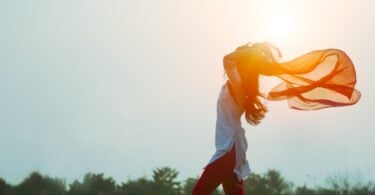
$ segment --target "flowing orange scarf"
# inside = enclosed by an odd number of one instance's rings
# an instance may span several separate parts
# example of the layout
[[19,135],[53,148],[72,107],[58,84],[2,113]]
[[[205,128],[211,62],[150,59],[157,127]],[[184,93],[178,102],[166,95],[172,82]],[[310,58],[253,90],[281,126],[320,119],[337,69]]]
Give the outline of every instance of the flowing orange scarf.
[[[287,100],[288,102],[289,108],[300,110],[316,110],[324,108],[345,106],[352,105],[358,102],[361,96],[360,92],[354,88],[356,83],[356,72],[353,63],[346,53],[337,49],[328,49],[324,50],[318,50],[310,52],[292,60],[281,63],[273,63],[272,73],[266,71],[262,74],[276,76],[284,81],[272,88],[267,97],[268,100],[278,101],[279,100]],[[275,71],[275,66],[277,67],[277,71]]]

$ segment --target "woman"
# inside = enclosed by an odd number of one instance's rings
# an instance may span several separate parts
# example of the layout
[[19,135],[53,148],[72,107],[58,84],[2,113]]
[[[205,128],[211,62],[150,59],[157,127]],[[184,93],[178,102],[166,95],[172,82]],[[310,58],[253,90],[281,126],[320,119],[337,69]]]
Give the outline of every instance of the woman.
[[[252,45],[248,44],[240,47],[235,51],[224,57],[224,69],[228,79],[221,89],[217,104],[216,137],[215,138],[216,152],[209,161],[193,190],[193,195],[202,195],[211,194],[222,183],[226,195],[233,195],[244,194],[243,181],[250,173],[250,168],[246,157],[247,143],[244,130],[241,125],[241,116],[245,113],[246,121],[253,126],[258,125],[268,111],[265,105],[261,102],[260,98],[265,98],[269,100],[281,100],[286,99],[290,108],[300,110],[314,110],[331,107],[354,105],[360,98],[360,92],[354,89],[356,78],[354,67],[350,59],[343,51],[332,49],[313,51],[291,61],[282,63],[277,62],[281,56],[279,49],[268,43],[257,43]],[[259,79],[260,74],[270,76],[277,76],[284,81],[272,89],[266,98],[259,90]]]

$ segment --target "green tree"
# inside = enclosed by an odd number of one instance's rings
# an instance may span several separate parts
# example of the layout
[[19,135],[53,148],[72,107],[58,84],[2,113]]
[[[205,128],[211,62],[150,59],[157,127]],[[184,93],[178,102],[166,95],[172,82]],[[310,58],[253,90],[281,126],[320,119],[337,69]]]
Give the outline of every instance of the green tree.
[[16,186],[11,190],[11,194],[20,194],[25,195],[23,194],[32,195],[65,195],[66,193],[66,186],[65,181],[64,181],[60,179],[54,179],[47,176],[43,176],[39,173],[37,172],[33,172],[23,181],[17,186]]
[[7,183],[4,179],[0,178],[0,195],[5,194],[9,194],[12,187],[11,185]]
[[269,171],[264,176],[268,186],[272,192],[272,194],[282,195],[283,194],[291,194],[291,188],[292,184],[286,181],[281,175],[279,171],[272,169],[271,170],[267,170]]
[[272,192],[267,185],[267,180],[266,182],[265,178],[258,174],[252,173],[249,177],[244,180],[244,186],[245,194],[247,195],[258,194],[267,195],[271,195],[272,193]]
[[353,187],[352,192],[352,194],[357,195],[374,195],[375,193],[375,185],[372,183],[370,182],[365,185],[357,184],[357,185]]
[[291,188],[292,184],[288,182],[282,177],[281,177],[280,173],[276,170],[271,169],[266,173],[262,175],[257,174],[253,173],[244,181],[245,194],[251,195],[255,194],[268,195],[285,195],[292,194],[292,190]]
[[82,183],[76,180],[70,186],[69,194],[76,195],[110,195],[115,194],[116,190],[116,188],[115,181],[110,177],[105,178],[103,174],[97,174],[89,173],[85,175]]
[[198,178],[187,178],[185,181],[184,188],[183,186],[183,191],[185,195],[191,195],[192,193],[192,191],[194,187],[198,180]]
[[136,180],[128,180],[128,182],[127,183],[123,183],[119,188],[119,192],[126,195],[146,195],[153,194],[153,181],[149,180],[144,177],[143,177]]
[[308,188],[305,184],[304,186],[300,187],[297,187],[297,188],[294,194],[297,195],[318,195],[316,190]]
[[158,168],[154,170],[153,171],[153,177],[154,185],[153,189],[155,190],[154,193],[156,195],[181,195],[182,191],[181,182],[180,182],[176,180],[178,176],[179,172],[175,169],[174,169],[167,167],[161,167],[163,168]]
[[119,191],[127,195],[151,195],[149,194],[156,195],[183,195],[183,190],[181,182],[177,181],[178,174],[179,174],[177,170],[169,167],[161,167],[153,170],[152,180],[148,180],[148,179],[144,177],[137,180],[130,180],[126,183],[124,183],[119,187]]

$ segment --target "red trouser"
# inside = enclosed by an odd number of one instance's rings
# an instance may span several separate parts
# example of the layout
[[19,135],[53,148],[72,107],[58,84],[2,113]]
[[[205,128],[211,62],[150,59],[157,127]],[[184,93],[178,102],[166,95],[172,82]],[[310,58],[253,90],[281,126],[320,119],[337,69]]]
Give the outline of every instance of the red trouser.
[[223,185],[224,191],[226,195],[244,195],[243,184],[242,180],[239,181],[236,174],[233,171],[235,164],[235,148],[234,143],[230,152],[221,157],[215,161],[206,166],[204,171],[200,177],[193,190],[193,195],[209,195],[221,184]]

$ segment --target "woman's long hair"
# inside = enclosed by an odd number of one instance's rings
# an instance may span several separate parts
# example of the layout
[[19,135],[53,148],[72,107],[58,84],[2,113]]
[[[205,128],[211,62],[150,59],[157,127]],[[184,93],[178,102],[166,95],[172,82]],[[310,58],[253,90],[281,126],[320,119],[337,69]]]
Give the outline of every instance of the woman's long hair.
[[[259,78],[260,74],[259,67],[263,64],[241,64],[241,63],[236,66],[241,77],[243,89],[245,94],[245,117],[247,121],[250,125],[258,125],[268,111],[267,107],[261,102],[260,98],[266,99],[265,95],[259,91]],[[269,43],[254,43],[256,44],[242,46],[236,49],[239,50],[248,47],[254,48],[255,55],[262,58],[264,60],[270,62],[274,62],[278,60],[281,56],[279,49],[273,45]]]

